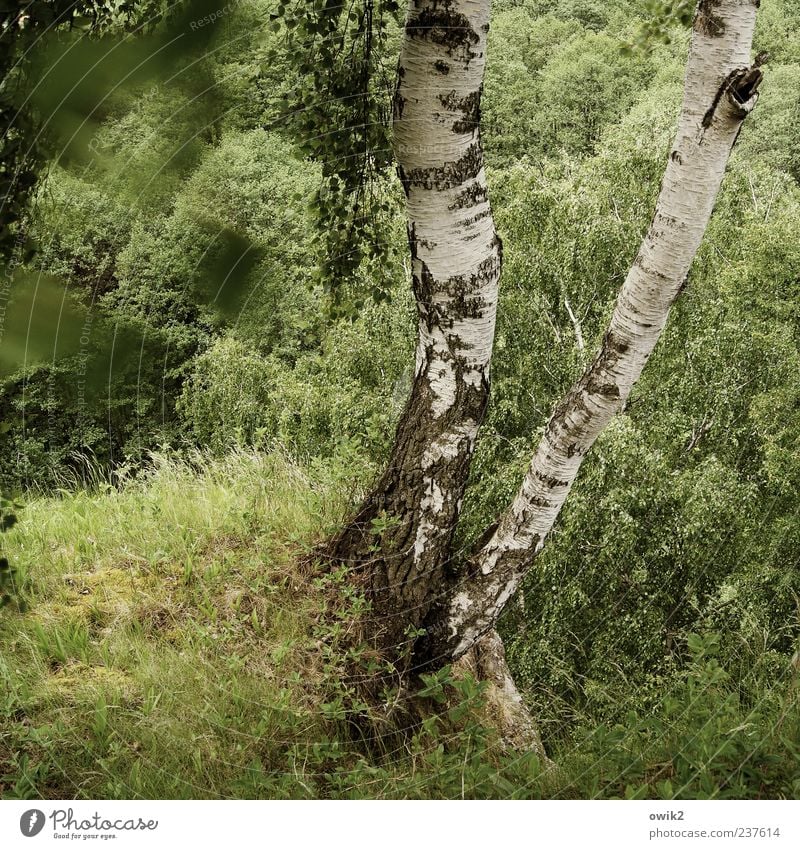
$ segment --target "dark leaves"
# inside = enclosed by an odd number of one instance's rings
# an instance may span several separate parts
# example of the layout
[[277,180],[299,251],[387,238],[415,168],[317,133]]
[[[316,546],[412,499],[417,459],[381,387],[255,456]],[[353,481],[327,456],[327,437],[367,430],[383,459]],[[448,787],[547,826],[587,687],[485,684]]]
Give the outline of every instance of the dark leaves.
[[658,44],[669,44],[676,27],[688,27],[692,22],[694,15],[696,4],[695,0],[643,0],[643,11],[646,22],[640,26],[633,42],[623,48],[623,53],[630,56],[636,51],[648,53]]
[[[24,609],[24,605],[18,597],[17,570],[12,567],[6,557],[0,557],[0,609],[9,605],[16,597],[19,608]],[[4,533],[11,529],[17,522],[15,511],[21,508],[20,504],[0,495],[0,533]]]

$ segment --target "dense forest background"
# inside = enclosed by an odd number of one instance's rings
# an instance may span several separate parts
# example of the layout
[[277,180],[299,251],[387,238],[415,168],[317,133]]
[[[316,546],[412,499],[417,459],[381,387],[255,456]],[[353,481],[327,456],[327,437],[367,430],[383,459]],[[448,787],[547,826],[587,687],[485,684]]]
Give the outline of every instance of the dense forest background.
[[[117,86],[79,133],[58,129],[24,231],[35,247],[0,293],[4,319],[0,353],[0,489],[25,504],[3,542],[19,598],[0,613],[0,793],[6,796],[386,795],[483,796],[796,796],[800,789],[797,695],[800,569],[800,1],[762,0],[755,49],[769,53],[762,98],[737,143],[709,231],[667,331],[625,411],[605,432],[583,470],[552,540],[502,624],[509,660],[559,772],[544,773],[536,758],[500,752],[480,717],[480,691],[446,673],[430,680],[431,719],[403,751],[365,752],[351,739],[337,675],[335,639],[315,631],[320,601],[297,559],[351,510],[384,461],[412,378],[414,327],[401,189],[392,177],[379,184],[370,224],[389,241],[379,254],[353,231],[353,274],[334,290],[318,271],[326,242],[318,192],[325,169],[305,125],[290,116],[307,87],[271,18],[272,0],[232,2],[179,72]],[[459,544],[467,549],[512,496],[550,410],[592,356],[652,210],[678,115],[688,36],[677,22],[644,39],[654,5],[636,0],[496,0],[482,116],[491,195],[505,258],[490,411],[480,437]],[[456,688],[465,710],[436,714],[438,688]],[[384,44],[390,76],[398,30]]]

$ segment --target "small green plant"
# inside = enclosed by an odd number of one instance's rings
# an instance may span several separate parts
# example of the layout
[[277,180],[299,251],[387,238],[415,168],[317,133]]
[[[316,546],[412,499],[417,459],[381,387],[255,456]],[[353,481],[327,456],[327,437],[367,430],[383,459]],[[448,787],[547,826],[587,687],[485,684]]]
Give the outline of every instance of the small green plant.
[[86,623],[80,619],[76,619],[45,626],[38,622],[32,623],[31,632],[34,645],[38,654],[52,664],[66,664],[72,661],[79,661],[86,662],[89,650],[90,641],[88,629]]
[[381,539],[385,533],[398,527],[401,521],[399,517],[387,515],[386,511],[381,511],[379,515],[373,518],[370,522],[369,532],[374,536],[375,542],[370,546],[370,550],[375,552],[380,551],[381,545]]

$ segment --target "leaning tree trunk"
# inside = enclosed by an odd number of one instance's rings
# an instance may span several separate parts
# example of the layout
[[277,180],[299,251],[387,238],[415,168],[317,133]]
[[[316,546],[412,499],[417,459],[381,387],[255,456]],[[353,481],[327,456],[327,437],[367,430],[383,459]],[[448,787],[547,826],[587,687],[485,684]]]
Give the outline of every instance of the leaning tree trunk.
[[411,396],[400,420],[388,467],[354,519],[332,540],[328,555],[357,569],[380,631],[371,635],[396,663],[410,628],[419,627],[443,583],[477,434],[487,404],[502,246],[495,232],[486,186],[479,122],[490,0],[410,0],[394,105],[394,140],[399,176],[406,193],[413,287],[418,313],[416,368]]
[[651,225],[621,291],[599,354],[553,413],[521,487],[489,541],[472,560],[467,573],[450,590],[445,601],[430,612],[426,636],[417,647],[417,662],[437,667],[463,655],[492,627],[544,544],[575,479],[583,459],[612,417],[621,409],[663,331],[671,306],[682,288],[709,221],[731,150],[744,119],[756,102],[761,73],[757,66],[748,67],[758,0],[702,0],[695,17],[680,122]]

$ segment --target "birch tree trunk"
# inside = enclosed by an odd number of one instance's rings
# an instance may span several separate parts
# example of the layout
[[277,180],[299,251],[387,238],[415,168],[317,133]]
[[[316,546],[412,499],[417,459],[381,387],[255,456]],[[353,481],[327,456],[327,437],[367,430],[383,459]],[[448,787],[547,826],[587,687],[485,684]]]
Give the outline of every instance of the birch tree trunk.
[[412,281],[418,312],[418,334],[415,375],[411,396],[400,421],[388,467],[356,516],[331,543],[328,555],[361,571],[361,583],[372,604],[372,620],[382,633],[372,635],[379,644],[399,648],[406,640],[407,629],[420,626],[442,586],[479,426],[487,405],[502,245],[495,232],[486,186],[479,122],[489,20],[489,0],[410,0],[394,101],[394,141],[399,175],[406,193]]
[[572,486],[584,457],[612,417],[620,411],[663,331],[671,306],[682,288],[709,221],[731,150],[744,119],[756,102],[761,73],[758,67],[748,68],[758,0],[702,0],[694,20],[679,127],[665,173],[653,220],[622,288],[600,351],[585,372],[555,409],[517,495],[486,544],[472,560],[467,573],[429,617],[426,637],[417,649],[418,663],[438,666],[464,654],[492,627],[543,545]]

